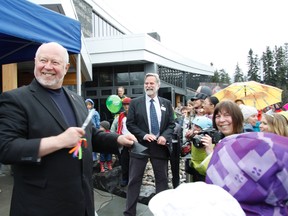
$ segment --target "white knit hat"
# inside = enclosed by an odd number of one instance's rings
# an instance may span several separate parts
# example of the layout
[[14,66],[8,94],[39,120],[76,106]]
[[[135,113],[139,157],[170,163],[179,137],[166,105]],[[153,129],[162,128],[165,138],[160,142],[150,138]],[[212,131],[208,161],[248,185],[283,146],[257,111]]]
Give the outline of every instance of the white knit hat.
[[192,183],[183,183],[179,185],[176,189],[171,189],[163,191],[155,195],[150,201],[148,205],[152,213],[156,216],[187,216],[191,215],[212,216],[245,216],[245,214],[237,200],[230,194],[222,188],[216,185],[208,184],[204,182],[196,182]]
[[246,120],[251,116],[256,114],[257,116],[258,112],[256,108],[252,106],[249,106],[241,104],[239,106],[243,115],[244,119],[245,120]]

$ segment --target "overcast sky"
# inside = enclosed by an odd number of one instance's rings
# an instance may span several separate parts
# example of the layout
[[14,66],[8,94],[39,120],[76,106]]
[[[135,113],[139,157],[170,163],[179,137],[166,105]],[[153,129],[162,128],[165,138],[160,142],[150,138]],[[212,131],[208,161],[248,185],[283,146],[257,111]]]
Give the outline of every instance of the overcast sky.
[[275,46],[283,46],[288,40],[288,0],[176,0],[103,0],[127,25],[131,27],[134,33],[139,33],[158,32],[161,38],[161,43],[170,49],[190,59],[206,64],[213,63],[215,68],[219,70],[223,68],[231,75],[234,73],[237,62],[245,75],[247,68],[247,58],[250,47],[260,57],[269,45],[273,50]]

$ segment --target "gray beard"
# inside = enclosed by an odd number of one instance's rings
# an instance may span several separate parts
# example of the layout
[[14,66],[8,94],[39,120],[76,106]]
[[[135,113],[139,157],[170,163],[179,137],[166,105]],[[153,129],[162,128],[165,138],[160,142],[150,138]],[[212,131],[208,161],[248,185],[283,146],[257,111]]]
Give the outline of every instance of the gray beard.
[[62,80],[62,83],[64,79],[64,75],[62,79],[55,79],[51,81],[45,81],[47,80],[40,78],[42,77],[36,77],[36,80],[43,86],[47,88],[50,88],[54,86],[59,84],[59,82],[60,84]]

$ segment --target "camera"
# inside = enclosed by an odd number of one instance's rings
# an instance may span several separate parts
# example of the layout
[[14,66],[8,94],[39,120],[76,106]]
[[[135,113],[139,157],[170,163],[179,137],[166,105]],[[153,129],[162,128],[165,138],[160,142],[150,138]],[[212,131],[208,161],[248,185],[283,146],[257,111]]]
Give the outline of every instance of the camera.
[[192,138],[192,142],[195,147],[198,148],[202,148],[204,146],[202,142],[201,141],[201,140],[206,134],[210,136],[212,139],[212,143],[216,144],[220,141],[219,140],[223,138],[223,134],[222,134],[215,129],[214,128],[211,128],[204,130],[200,132]]

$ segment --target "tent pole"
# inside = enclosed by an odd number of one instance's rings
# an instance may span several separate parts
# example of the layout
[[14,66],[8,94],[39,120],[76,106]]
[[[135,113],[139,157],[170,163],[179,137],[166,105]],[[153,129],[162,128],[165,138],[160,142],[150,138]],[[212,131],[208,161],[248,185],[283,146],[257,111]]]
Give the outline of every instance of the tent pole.
[[76,70],[77,74],[76,76],[77,82],[77,94],[81,96],[81,82],[82,84],[81,75],[81,59],[80,54],[77,54],[76,58],[77,58]]

